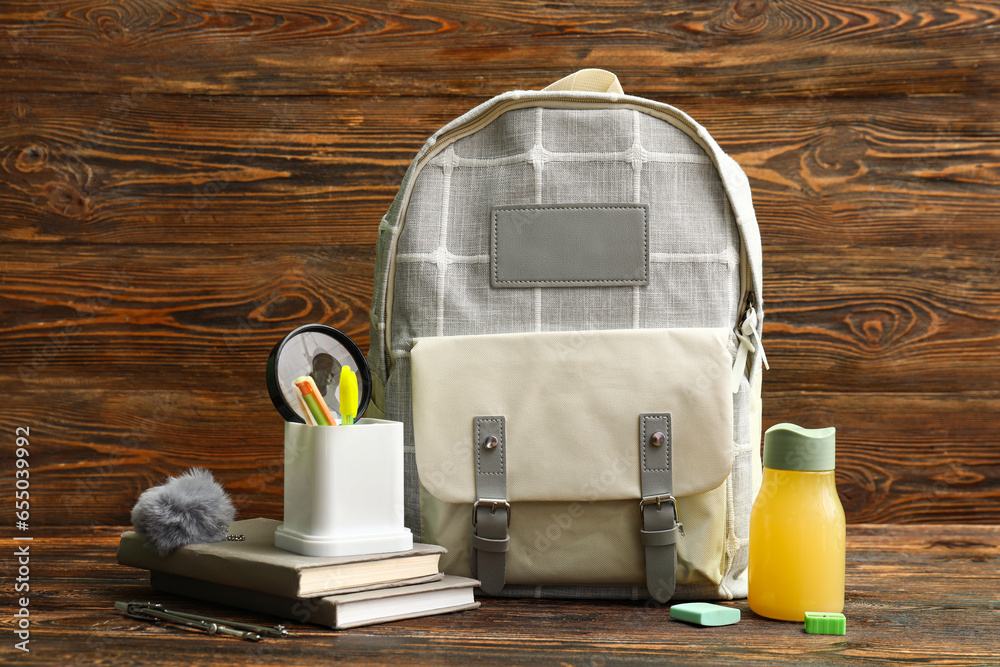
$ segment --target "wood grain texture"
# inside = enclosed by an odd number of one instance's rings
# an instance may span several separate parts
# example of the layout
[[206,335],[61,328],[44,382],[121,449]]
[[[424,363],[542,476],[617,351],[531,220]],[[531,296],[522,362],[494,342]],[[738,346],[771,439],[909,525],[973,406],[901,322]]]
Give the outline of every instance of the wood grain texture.
[[273,98],[180,98],[153,94],[140,100],[100,95],[5,95],[0,101],[17,120],[0,130],[0,184],[0,205],[11,211],[11,223],[1,232],[7,241],[159,244],[164,243],[252,243],[373,245],[376,226],[399,186],[407,165],[428,135],[447,121],[446,112],[435,100],[412,98],[389,113],[379,100],[317,97]]
[[343,330],[366,349],[374,260],[370,245],[364,251],[332,245],[313,248],[179,245],[137,246],[75,246],[70,253],[61,244],[35,244],[0,250],[5,269],[5,286],[0,306],[4,314],[1,376],[22,387],[82,387],[111,389],[124,381],[139,391],[164,387],[192,389],[201,381],[223,392],[227,382],[261,391],[266,358],[273,345],[297,325],[322,321]]
[[[152,94],[137,98],[116,95],[0,93],[0,116],[11,119],[0,130],[0,204],[8,214],[0,236],[3,241],[159,244],[170,243],[228,244],[232,243],[372,245],[376,224],[393,198],[406,167],[428,136],[450,120],[485,100],[477,97],[450,98],[412,96],[186,97]],[[791,101],[726,96],[711,99],[638,90],[689,112],[737,159],[750,176],[765,243],[771,245],[966,247],[988,252],[987,263],[999,265],[995,220],[1000,214],[1000,125],[995,100],[952,96],[912,98],[840,99],[823,96]]]
[[[670,620],[666,606],[627,602],[482,599],[478,610],[336,632],[316,626],[290,625],[298,637],[255,644],[225,637],[197,634],[129,619],[113,611],[113,602],[154,599],[169,608],[254,623],[273,624],[276,618],[153,592],[143,571],[118,566],[113,559],[121,527],[73,527],[73,537],[63,528],[38,533],[31,545],[31,654],[15,653],[11,641],[0,648],[2,655],[21,664],[289,665],[326,663],[332,658],[351,664],[581,664],[594,665],[655,663],[684,664],[898,664],[995,664],[996,592],[1000,586],[1000,528],[983,526],[943,526],[857,525],[848,527],[846,594],[847,635],[843,636],[805,635],[801,624],[770,621],[752,614],[745,601],[726,604],[742,610],[739,624],[718,628],[699,628]],[[6,635],[13,637],[10,614],[0,619]],[[13,571],[12,559],[3,556],[5,574]]]
[[378,91],[439,95],[546,85],[554,66],[603,67],[617,72],[629,88],[665,93],[693,90],[710,97],[738,91],[769,96],[798,96],[808,89],[857,96],[996,93],[1000,8],[993,2],[918,3],[910,2],[762,2],[746,0],[708,5],[692,2],[651,5],[640,0],[596,3],[430,3],[395,0],[388,2],[286,3],[278,9],[264,2],[180,3],[171,6],[134,1],[125,5],[87,1],[9,6],[0,16],[11,55],[0,68],[0,76],[14,91],[81,90],[126,93],[141,88],[180,94],[330,94]]
[[999,391],[997,350],[1000,337],[1000,273],[991,262],[992,250],[910,249],[885,248],[843,253],[817,252],[788,247],[773,253],[785,261],[767,261],[765,297],[774,294],[769,306],[765,302],[767,346],[774,361],[774,373],[767,376],[769,383],[776,381],[781,389],[794,385],[802,390],[916,391],[995,392]]
[[[124,379],[141,389],[164,386],[191,388],[212,378],[245,386],[257,383],[268,351],[286,332],[299,325],[320,320],[343,329],[367,350],[368,318],[373,282],[373,237],[367,245],[268,246],[208,244],[99,245],[27,244],[0,246],[4,278],[0,348],[0,378],[14,386],[111,388]],[[879,392],[1000,392],[1000,358],[995,354],[1000,340],[1000,272],[991,263],[991,249],[875,248],[846,253],[770,245],[765,267],[766,346],[773,367],[764,380],[775,391]]]
[[281,517],[280,424],[262,385],[264,361],[272,345],[296,325],[319,321],[341,328],[367,349],[376,232],[411,158],[435,129],[490,97],[511,88],[538,88],[582,66],[616,70],[627,92],[675,104],[703,124],[749,174],[765,252],[766,349],[773,368],[765,375],[764,426],[783,421],[838,427],[838,485],[851,522],[999,522],[1000,392],[1000,117],[1000,2],[723,2],[452,3],[412,2],[226,3],[77,0],[0,5],[0,357],[5,400],[0,430],[29,425],[37,435],[37,525],[120,525],[139,492],[192,464],[210,467],[236,497],[244,515]]

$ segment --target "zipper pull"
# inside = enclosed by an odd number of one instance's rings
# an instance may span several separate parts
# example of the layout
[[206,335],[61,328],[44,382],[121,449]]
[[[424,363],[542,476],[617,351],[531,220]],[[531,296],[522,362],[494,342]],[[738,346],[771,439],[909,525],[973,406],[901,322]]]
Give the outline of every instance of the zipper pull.
[[[764,369],[769,371],[769,366],[763,346],[762,340],[758,328],[759,323],[757,314],[754,308],[750,306],[747,312],[742,328],[745,335],[751,335],[756,340],[760,353]],[[749,334],[747,330],[749,327]]]
[[741,379],[744,373],[748,354],[760,350],[762,362],[765,369],[769,369],[759,332],[757,330],[758,319],[754,306],[749,306],[740,329],[735,332],[739,341],[739,345],[732,373],[732,390],[734,394],[738,392]]

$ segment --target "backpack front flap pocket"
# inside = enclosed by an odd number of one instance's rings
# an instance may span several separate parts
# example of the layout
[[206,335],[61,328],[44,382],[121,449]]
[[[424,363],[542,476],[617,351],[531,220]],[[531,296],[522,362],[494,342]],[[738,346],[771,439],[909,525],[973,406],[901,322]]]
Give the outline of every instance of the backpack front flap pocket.
[[469,576],[474,504],[477,500],[477,473],[477,418],[502,416],[502,469],[509,522],[505,581],[510,584],[590,585],[644,585],[645,557],[640,535],[641,468],[640,415],[669,414],[672,449],[672,490],[686,535],[677,544],[677,584],[721,581],[726,531],[727,497],[725,484],[733,463],[733,401],[730,385],[732,358],[728,328],[681,328],[528,333],[417,338],[412,347],[413,433],[421,491],[422,539],[449,548],[441,566],[447,572]]

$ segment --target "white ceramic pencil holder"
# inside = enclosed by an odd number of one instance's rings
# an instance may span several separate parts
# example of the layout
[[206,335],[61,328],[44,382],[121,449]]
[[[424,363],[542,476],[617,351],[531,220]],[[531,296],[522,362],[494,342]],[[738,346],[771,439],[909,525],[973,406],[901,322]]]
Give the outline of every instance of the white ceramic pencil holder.
[[412,533],[404,527],[403,426],[400,422],[364,418],[349,426],[319,426],[289,422],[285,424],[284,522],[276,531],[274,541],[276,547],[307,556],[342,556],[410,550],[413,544]]

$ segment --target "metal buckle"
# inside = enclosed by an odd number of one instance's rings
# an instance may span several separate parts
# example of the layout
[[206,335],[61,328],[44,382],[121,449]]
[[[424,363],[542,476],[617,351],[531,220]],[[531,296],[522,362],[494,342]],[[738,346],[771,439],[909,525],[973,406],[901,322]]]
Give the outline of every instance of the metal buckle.
[[478,499],[474,504],[472,509],[473,517],[473,522],[474,528],[477,524],[477,510],[480,506],[487,505],[491,505],[491,514],[495,514],[498,507],[504,507],[507,511],[506,521],[508,529],[510,525],[511,506],[505,499]]
[[684,535],[683,526],[679,519],[679,515],[676,500],[671,494],[665,494],[651,497],[643,497],[640,502],[639,506],[640,514],[644,525],[644,507],[655,503],[658,511],[660,510],[662,502],[669,502],[673,509],[674,517],[675,522],[679,528],[682,535]]
[[674,509],[674,520],[676,523],[680,523],[680,516],[677,512],[677,499],[668,493],[661,496],[650,496],[639,501],[639,514],[642,515],[642,511],[645,506],[656,503],[656,511],[660,512],[660,503],[667,500]]

